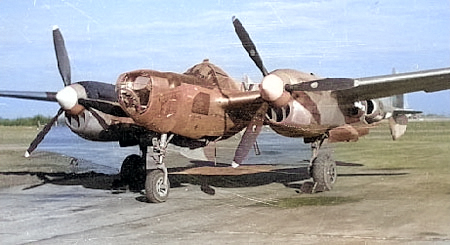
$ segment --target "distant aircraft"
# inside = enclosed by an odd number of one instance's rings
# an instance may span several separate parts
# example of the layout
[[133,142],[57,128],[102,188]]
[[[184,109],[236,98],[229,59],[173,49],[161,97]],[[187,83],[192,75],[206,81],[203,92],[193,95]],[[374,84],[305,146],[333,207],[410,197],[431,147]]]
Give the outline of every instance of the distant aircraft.
[[388,119],[393,139],[397,139],[405,133],[407,122],[406,114],[418,113],[403,109],[402,94],[417,91],[433,92],[450,88],[450,68],[354,79],[348,78],[321,78],[311,73],[306,73],[290,69],[278,69],[268,73],[251,39],[239,20],[233,17],[234,28],[243,46],[264,77],[257,91],[245,90],[222,70],[206,60],[194,66],[182,74],[149,70],[139,70],[127,72],[119,76],[116,85],[90,81],[71,83],[70,64],[62,36],[58,28],[54,28],[54,41],[59,70],[64,82],[65,87],[57,93],[18,92],[0,91],[0,96],[40,100],[56,101],[62,106],[57,114],[30,145],[27,154],[31,153],[43,138],[59,115],[64,112],[70,129],[83,138],[96,141],[118,141],[121,146],[140,145],[141,155],[131,155],[124,160],[121,170],[123,176],[144,176],[147,199],[152,202],[163,202],[167,200],[170,186],[167,169],[164,161],[169,143],[191,149],[205,147],[210,143],[226,139],[246,129],[236,150],[232,166],[237,168],[247,156],[263,126],[268,125],[278,134],[289,137],[302,137],[305,143],[311,144],[312,154],[308,170],[314,182],[314,191],[331,190],[337,178],[335,161],[320,149],[324,142],[356,141],[381,120]]

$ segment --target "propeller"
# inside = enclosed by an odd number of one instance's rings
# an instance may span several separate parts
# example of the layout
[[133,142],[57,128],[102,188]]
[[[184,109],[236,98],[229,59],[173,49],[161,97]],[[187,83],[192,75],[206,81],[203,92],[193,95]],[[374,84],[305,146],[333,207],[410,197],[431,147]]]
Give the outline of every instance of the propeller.
[[[269,107],[268,101],[264,101],[254,115],[246,129],[236,150],[232,165],[235,168],[239,166],[247,156],[252,146],[256,143],[256,139],[262,129],[264,122],[265,115]],[[255,45],[252,41],[248,33],[245,29],[241,23],[237,18],[233,16],[232,21],[236,32],[244,48],[247,52],[249,56],[260,70],[264,77],[270,76],[265,67],[261,58],[258,53]]]
[[284,81],[278,76],[274,74],[269,74],[264,66],[261,58],[256,49],[255,45],[252,41],[249,35],[239,20],[233,16],[232,20],[236,33],[249,56],[253,61],[262,73],[264,77],[260,85],[260,95],[263,100],[264,101],[256,112],[245,132],[236,150],[232,166],[237,167],[246,157],[261,130],[264,122],[264,117],[266,112],[269,107],[269,102],[271,106],[281,107],[287,104],[291,96],[289,93],[296,91],[333,91],[350,89],[355,86],[356,81],[354,79],[346,78],[327,78],[295,84],[284,84]]
[[93,108],[111,115],[121,117],[127,116],[125,112],[118,106],[114,85],[93,81],[83,81],[71,84],[71,73],[70,62],[63,37],[58,27],[54,25],[53,30],[53,35],[54,47],[57,61],[58,69],[65,87],[56,93],[42,93],[30,92],[18,94],[11,92],[0,91],[0,96],[5,96],[21,98],[28,98],[51,101],[57,101],[61,107],[58,112],[36,137],[31,143],[25,154],[26,158],[32,153],[50,130],[52,126],[60,115],[64,112],[68,115],[73,116],[77,116],[86,109],[95,117],[103,129],[107,129],[108,125],[103,117],[96,112]]
[[[53,35],[54,47],[56,55],[59,72],[62,78],[63,82],[66,87],[71,85],[71,74],[70,63],[63,37],[58,27],[59,26],[53,26]],[[38,134],[34,140],[30,144],[30,145],[25,153],[24,157],[29,157],[30,155],[37,147],[42,141],[58,118],[64,111],[63,108],[60,108],[57,113],[44,127]],[[59,102],[58,98],[58,94],[55,95],[57,101]]]

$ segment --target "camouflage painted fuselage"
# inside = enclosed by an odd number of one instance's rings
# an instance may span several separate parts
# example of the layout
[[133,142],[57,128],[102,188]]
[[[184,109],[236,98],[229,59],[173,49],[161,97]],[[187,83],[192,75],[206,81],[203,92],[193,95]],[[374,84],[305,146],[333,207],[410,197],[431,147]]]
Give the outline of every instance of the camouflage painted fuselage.
[[[124,110],[137,124],[151,131],[162,133],[171,133],[193,139],[228,137],[235,134],[245,128],[248,124],[255,112],[263,102],[258,91],[245,91],[222,70],[205,60],[182,74],[149,70],[138,70],[122,74],[119,78],[116,86],[119,102]],[[329,134],[336,141],[345,141],[354,140],[366,133],[368,123],[364,120],[366,113],[351,103],[343,103],[329,91],[311,92],[292,92],[285,105],[271,105],[266,116],[266,122],[279,134],[290,137],[314,138],[324,134]],[[308,74],[293,70],[275,70],[270,74],[275,74],[281,78],[285,84],[294,84],[320,79],[312,74]]]

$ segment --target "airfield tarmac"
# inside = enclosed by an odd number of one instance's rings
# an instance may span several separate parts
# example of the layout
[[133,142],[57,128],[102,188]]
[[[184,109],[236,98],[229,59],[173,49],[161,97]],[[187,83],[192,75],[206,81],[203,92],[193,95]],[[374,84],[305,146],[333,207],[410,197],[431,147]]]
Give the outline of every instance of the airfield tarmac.
[[4,244],[135,244],[139,243],[154,244],[341,244],[450,244],[450,165],[448,159],[450,155],[450,124],[416,124],[411,126],[407,136],[399,142],[389,141],[389,133],[384,129],[377,130],[357,143],[337,144],[334,155],[338,163],[338,181],[332,191],[314,194],[303,194],[306,169],[304,164],[273,166],[245,166],[235,174],[227,168],[217,172],[217,167],[207,175],[196,172],[205,167],[205,163],[195,163],[197,168],[185,169],[180,165],[192,165],[192,161],[173,153],[166,162],[176,162],[179,166],[171,169],[171,182],[179,182],[171,189],[169,200],[161,204],[148,204],[141,193],[111,190],[111,185],[118,175],[76,170],[70,164],[71,158],[63,155],[41,151],[29,159],[20,158],[27,145],[26,138],[17,142],[3,139],[0,146],[0,241]]

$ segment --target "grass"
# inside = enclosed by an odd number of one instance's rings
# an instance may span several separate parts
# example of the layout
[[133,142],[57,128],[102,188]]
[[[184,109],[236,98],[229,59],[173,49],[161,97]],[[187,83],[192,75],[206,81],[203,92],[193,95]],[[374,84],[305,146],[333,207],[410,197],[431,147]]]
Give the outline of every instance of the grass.
[[40,131],[38,131],[36,126],[29,126],[31,127],[25,126],[0,126],[0,149],[2,149],[6,147],[10,147],[11,145],[15,146],[19,146],[25,147],[24,151],[38,133]]
[[29,145],[39,132],[36,127],[16,126],[0,126],[0,172],[15,171],[29,171],[33,172],[38,171],[48,171],[50,172],[67,171],[67,166],[70,161],[69,157],[62,156],[56,153],[40,152],[34,152],[31,158],[25,158],[24,154]]
[[[387,125],[381,125],[377,128],[371,130],[370,134],[353,143],[341,143],[335,144],[335,159],[350,162],[356,162],[364,164],[367,168],[380,169],[426,169],[438,171],[449,167],[448,159],[450,156],[450,122],[409,122],[406,134],[401,138],[396,141],[392,141]],[[433,165],[432,169],[429,165]]]
[[396,141],[391,140],[389,129],[386,124],[372,130],[370,134],[353,143],[339,143],[335,145],[335,159],[349,163],[357,163],[363,165],[359,167],[338,167],[338,173],[345,177],[338,178],[337,189],[343,190],[344,194],[355,189],[361,190],[361,196],[369,200],[377,200],[381,197],[386,198],[398,199],[413,198],[417,201],[423,201],[432,196],[443,198],[448,198],[450,187],[450,134],[450,121],[440,122],[409,122],[406,134]]

